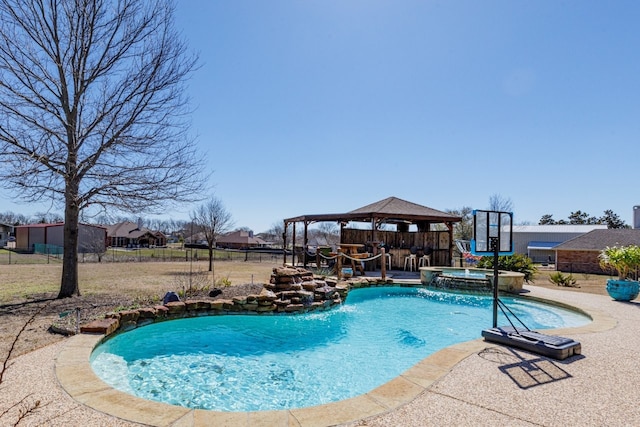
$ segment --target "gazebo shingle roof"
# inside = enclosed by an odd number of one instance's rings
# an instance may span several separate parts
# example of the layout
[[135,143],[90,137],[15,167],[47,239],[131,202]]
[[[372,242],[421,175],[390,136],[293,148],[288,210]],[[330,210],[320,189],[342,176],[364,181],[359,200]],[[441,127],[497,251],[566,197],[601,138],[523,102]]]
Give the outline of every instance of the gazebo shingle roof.
[[306,215],[285,219],[285,223],[300,221],[308,222],[341,220],[350,221],[361,221],[373,219],[398,220],[441,222],[461,222],[461,217],[394,197],[389,197],[379,201],[345,213],[327,214]]
[[411,202],[395,197],[390,197],[351,211],[348,214],[375,214],[379,216],[385,215],[406,217],[410,216],[423,218],[428,217],[442,219],[447,218],[452,221],[461,220],[457,216]]

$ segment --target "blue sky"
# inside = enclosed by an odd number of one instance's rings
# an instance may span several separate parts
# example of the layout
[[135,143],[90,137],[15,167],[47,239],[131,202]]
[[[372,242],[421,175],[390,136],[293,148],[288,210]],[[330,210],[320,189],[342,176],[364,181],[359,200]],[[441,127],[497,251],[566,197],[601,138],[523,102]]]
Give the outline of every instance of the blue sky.
[[[486,209],[492,194],[512,200],[515,223],[536,223],[544,213],[561,220],[577,209],[597,217],[609,208],[631,225],[634,205],[640,204],[638,187],[640,118],[640,4],[636,1],[361,1],[339,0],[305,1],[177,0],[177,25],[202,64],[188,84],[194,110],[192,130],[212,170],[210,193],[223,201],[236,223],[261,233],[287,217],[308,214],[347,212],[391,195],[440,210],[462,208]],[[8,193],[0,193],[1,211],[32,212],[42,208],[8,203]],[[192,207],[166,215],[186,220]]]

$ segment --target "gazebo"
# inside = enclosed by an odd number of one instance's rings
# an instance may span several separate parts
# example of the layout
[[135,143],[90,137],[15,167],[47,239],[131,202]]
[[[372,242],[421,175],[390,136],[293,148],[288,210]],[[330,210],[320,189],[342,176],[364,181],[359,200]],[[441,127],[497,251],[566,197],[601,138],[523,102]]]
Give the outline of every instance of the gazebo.
[[[450,265],[453,254],[453,225],[461,221],[461,217],[394,197],[390,197],[345,213],[305,215],[284,219],[284,247],[287,247],[287,233],[289,225],[292,225],[292,238],[295,249],[297,223],[303,223],[304,228],[303,243],[305,249],[308,244],[308,225],[319,222],[338,222],[340,226],[340,242],[344,244],[362,244],[364,248],[372,248],[375,254],[377,246],[383,244],[391,255],[395,266],[401,267],[401,263],[408,254],[429,249],[434,265]],[[347,227],[352,221],[371,225],[365,229]],[[285,251],[284,260],[286,265],[287,256]],[[444,225],[432,227],[437,224]]]

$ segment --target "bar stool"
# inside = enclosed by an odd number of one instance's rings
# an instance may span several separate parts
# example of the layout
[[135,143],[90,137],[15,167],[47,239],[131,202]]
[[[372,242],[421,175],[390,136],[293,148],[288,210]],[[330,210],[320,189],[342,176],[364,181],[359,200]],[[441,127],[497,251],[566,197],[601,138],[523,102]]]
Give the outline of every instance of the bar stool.
[[405,257],[404,265],[404,269],[405,271],[407,270],[407,266],[409,267],[409,271],[413,271],[417,270],[417,255],[415,254],[411,254]]
[[391,270],[392,260],[392,255],[389,253],[385,253],[388,267],[387,265],[387,270]]
[[429,255],[424,255],[420,258],[419,263],[419,267],[431,266],[431,256]]

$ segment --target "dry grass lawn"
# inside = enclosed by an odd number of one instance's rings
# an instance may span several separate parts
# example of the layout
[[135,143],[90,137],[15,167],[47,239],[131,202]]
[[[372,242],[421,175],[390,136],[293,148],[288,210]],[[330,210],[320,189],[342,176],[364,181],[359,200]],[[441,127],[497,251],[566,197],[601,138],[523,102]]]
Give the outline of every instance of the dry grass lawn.
[[[154,299],[159,300],[168,291],[179,291],[181,287],[187,285],[191,271],[199,278],[198,283],[202,285],[205,280],[210,287],[214,287],[214,283],[227,279],[233,284],[256,282],[261,283],[268,282],[273,268],[278,265],[271,263],[233,262],[222,261],[214,264],[215,278],[208,270],[208,263],[204,261],[197,262],[90,263],[79,264],[79,273],[80,291],[83,296],[124,294],[133,298]],[[60,263],[54,264],[14,264],[1,266],[2,275],[0,291],[0,305],[29,299],[46,294],[55,296],[59,290],[62,268]]]

